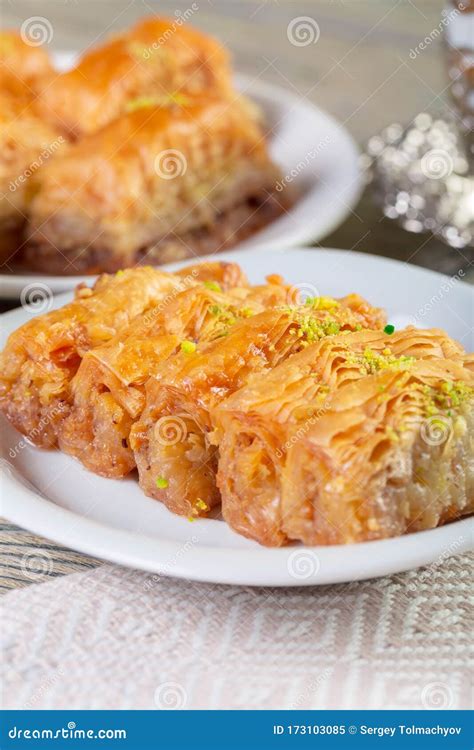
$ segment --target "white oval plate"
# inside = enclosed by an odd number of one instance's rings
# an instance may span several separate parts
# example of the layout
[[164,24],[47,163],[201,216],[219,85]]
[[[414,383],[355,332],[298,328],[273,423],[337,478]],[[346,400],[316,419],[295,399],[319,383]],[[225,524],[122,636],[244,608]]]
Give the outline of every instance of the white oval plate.
[[[182,578],[219,583],[278,586],[313,585],[349,581],[385,575],[444,560],[449,554],[458,554],[468,549],[473,523],[469,518],[434,530],[416,533],[395,539],[353,545],[311,548],[300,545],[277,549],[265,548],[236,534],[219,518],[193,521],[173,515],[162,505],[142,494],[134,477],[121,480],[104,479],[87,471],[72,458],[55,451],[45,452],[32,447],[4,421],[0,459],[5,470],[2,515],[11,521],[64,545],[124,565]],[[224,253],[219,257],[240,262],[253,282],[262,281],[267,273],[278,272],[311,294],[318,292],[340,296],[355,290],[388,310],[390,321],[399,326],[417,319],[423,309],[422,327],[441,326],[468,348],[474,291],[469,286],[458,283],[442,295],[449,279],[439,274],[395,261],[348,251],[317,249],[294,249],[289,251]],[[3,345],[6,335],[32,316],[27,310],[18,309],[4,315]],[[55,307],[64,304],[71,296],[67,293],[54,300]]]
[[[305,166],[298,173],[292,183],[300,193],[300,197],[291,210],[237,246],[241,250],[279,244],[288,247],[316,242],[334,230],[345,218],[357,202],[362,186],[357,147],[345,128],[329,115],[306,100],[280,87],[240,74],[236,78],[237,88],[255,100],[265,113],[272,157],[281,168],[283,175],[290,175],[301,161]],[[0,297],[18,299],[24,286],[37,282],[45,283],[54,294],[73,289],[79,282],[92,277],[74,276],[54,276],[32,273],[18,274],[0,273]],[[74,55],[59,52],[55,58],[58,69],[67,69],[74,61]]]

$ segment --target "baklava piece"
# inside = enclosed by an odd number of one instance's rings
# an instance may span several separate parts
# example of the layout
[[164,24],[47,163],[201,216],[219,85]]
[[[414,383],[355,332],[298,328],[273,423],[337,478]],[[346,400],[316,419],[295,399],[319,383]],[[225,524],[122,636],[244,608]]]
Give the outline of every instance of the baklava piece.
[[[216,480],[218,448],[213,431],[212,409],[227,396],[242,387],[251,377],[260,378],[270,369],[308,346],[311,341],[343,331],[352,331],[365,327],[384,327],[384,314],[355,295],[343,299],[319,298],[310,305],[276,307],[233,325],[226,335],[210,343],[198,345],[195,351],[179,353],[148,381],[145,389],[146,403],[142,414],[131,430],[131,443],[138,469],[140,485],[146,494],[162,501],[174,512],[185,515],[204,515],[220,501]],[[173,425],[179,436],[174,442],[166,441],[164,434],[166,427],[173,431]],[[166,487],[156,483],[159,476],[165,480]]]
[[92,135],[69,147],[67,153],[46,164],[34,180],[34,196],[31,204],[27,261],[32,267],[55,273],[110,272],[140,263],[157,264],[223,249],[234,244],[263,226],[284,210],[274,190],[279,171],[270,160],[262,130],[242,98],[229,103],[206,97],[161,107],[146,103]]
[[[70,400],[70,383],[86,352],[109,341],[136,316],[195,284],[193,267],[183,269],[177,274],[168,274],[148,267],[133,270],[119,271],[115,276],[103,275],[95,283],[93,288],[82,286],[77,289],[74,301],[60,308],[34,317],[11,334],[0,357],[0,408],[12,424],[35,444],[44,447],[56,445],[58,430],[68,411]],[[33,285],[30,293],[34,295],[32,312],[42,293],[45,308],[52,304],[45,289]],[[219,278],[222,272],[219,264],[206,264],[212,282],[216,272]]]
[[13,30],[0,30],[0,86],[3,87],[3,79],[13,77],[27,84],[31,92],[37,92],[47,83],[51,82],[51,77],[54,73],[47,50],[39,43],[43,34],[48,31],[47,27],[37,27],[36,32],[33,25],[25,26],[23,33]]
[[299,540],[306,544],[335,544],[379,539],[431,527],[473,511],[474,498],[474,424],[473,373],[469,370],[463,349],[442,332],[408,328],[391,336],[367,331],[327,339],[313,345],[220,403],[212,413],[220,452],[218,477],[224,518],[234,530],[265,545],[276,546]]
[[10,265],[18,262],[17,252],[22,244],[22,230],[26,222],[29,202],[31,197],[30,188],[31,179],[47,161],[65,146],[66,140],[57,130],[40,119],[35,108],[35,96],[28,84],[13,75],[0,73],[0,262]]
[[52,121],[56,128],[64,128],[71,137],[78,138],[99,129],[131,108],[142,98],[166,99],[175,95],[198,95],[206,91],[228,97],[232,91],[230,65],[227,51],[216,41],[177,19],[170,19],[153,17],[142,20],[132,28],[111,38],[108,42],[89,51],[81,57],[76,67],[60,75],[43,91],[40,102],[44,118]]

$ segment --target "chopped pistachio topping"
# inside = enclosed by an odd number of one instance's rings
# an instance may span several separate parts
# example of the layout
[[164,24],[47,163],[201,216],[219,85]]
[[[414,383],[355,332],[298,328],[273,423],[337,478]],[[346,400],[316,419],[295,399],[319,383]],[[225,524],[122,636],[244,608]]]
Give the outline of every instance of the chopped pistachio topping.
[[194,342],[187,340],[185,340],[181,342],[180,347],[183,352],[189,354],[195,352],[196,348],[196,344]]
[[448,381],[444,381],[441,386],[441,390],[445,396],[446,400],[450,400],[450,405],[454,407],[459,405],[464,398],[468,395],[467,391],[470,387],[463,383],[455,383]]
[[160,489],[166,489],[168,486],[168,480],[162,476],[158,476],[156,480],[156,486]]
[[1,34],[0,35],[0,53],[6,53],[10,52],[14,47],[14,44],[13,39],[5,35]]
[[254,316],[254,312],[251,307],[241,308],[234,308],[233,306],[215,305],[208,305],[208,312],[215,317],[218,318],[218,323],[223,327],[216,331],[215,336],[216,337],[228,334],[229,328],[235,324],[239,318],[248,318]]
[[336,335],[340,330],[340,324],[334,321],[328,321],[325,325],[325,332],[329,335]]
[[142,44],[136,41],[130,41],[127,46],[130,54],[138,60],[142,60],[146,59],[148,48]]
[[394,429],[390,426],[387,426],[385,432],[388,438],[393,442],[398,442],[399,438],[397,434]]
[[191,103],[191,99],[186,95],[179,92],[174,92],[167,95],[166,100],[167,98],[167,104],[176,104],[180,106],[189,106]]
[[336,308],[340,306],[338,301],[331,297],[308,297],[305,301],[306,305],[316,308],[320,310],[331,310]]
[[156,97],[145,96],[141,96],[136,98],[129,101],[126,106],[126,112],[133,112],[140,109],[153,107],[154,106],[158,106],[159,103]]
[[367,347],[361,355],[348,352],[347,360],[348,364],[352,364],[359,367],[361,374],[374,374],[383,370],[394,370],[399,369],[403,370],[412,366],[415,361],[415,357],[404,356],[396,357],[387,352],[386,348],[382,353],[377,353]]
[[134,40],[128,42],[127,47],[130,54],[138,61],[142,61],[148,64],[151,63],[159,64],[170,59],[170,55],[164,44],[159,44],[155,41],[149,47],[138,41]]
[[209,511],[210,507],[205,501],[198,497],[192,506],[190,515],[187,517],[190,522],[197,520],[200,514],[200,511]]
[[253,309],[249,307],[245,307],[240,310],[240,313],[242,317],[247,318],[251,317],[254,315],[254,311]]
[[310,314],[296,313],[295,318],[296,328],[290,330],[290,335],[294,335],[303,340],[310,343],[316,341],[329,335],[337,335],[340,331],[340,323],[329,317],[321,321]]
[[190,102],[189,98],[177,92],[158,96],[141,96],[131,100],[127,103],[126,110],[128,112],[133,112],[139,109],[154,107],[171,107],[172,105],[185,106],[189,104]]
[[217,282],[213,281],[207,281],[203,282],[205,287],[210,290],[216,292],[222,292],[222,290],[220,286]]
[[466,383],[459,381],[458,382],[444,381],[437,388],[425,385],[423,389],[425,408],[427,416],[433,416],[439,413],[440,410],[444,411],[448,411],[448,415],[451,416],[450,409],[458,407],[468,399],[474,397],[474,388]]

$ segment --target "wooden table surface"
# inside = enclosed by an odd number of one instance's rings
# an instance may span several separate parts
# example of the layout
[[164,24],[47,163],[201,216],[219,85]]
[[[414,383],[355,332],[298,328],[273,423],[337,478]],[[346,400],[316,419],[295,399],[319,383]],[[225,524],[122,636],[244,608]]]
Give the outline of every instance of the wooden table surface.
[[[5,26],[19,27],[26,18],[40,15],[50,22],[53,33],[51,49],[82,49],[127,26],[145,14],[156,13],[171,15],[197,6],[190,19],[193,24],[219,37],[232,51],[236,68],[249,75],[282,85],[309,99],[341,120],[363,148],[371,135],[393,122],[410,123],[419,112],[444,113],[449,106],[446,75],[440,38],[436,39],[413,61],[409,53],[438,26],[444,4],[441,0],[314,0],[310,2],[287,0],[200,0],[196,3],[143,0],[34,0],[2,0],[2,19]],[[474,281],[474,256],[472,250],[453,250],[429,235],[410,234],[383,217],[374,203],[370,190],[366,191],[346,222],[319,244],[389,256],[452,274],[463,268],[469,280]],[[44,546],[55,551],[55,574],[68,572],[95,563],[88,558],[50,544],[6,524],[1,530],[2,550],[6,571],[0,583],[9,588],[31,582],[31,576],[25,575],[24,558]],[[287,28],[292,19],[306,15],[317,21],[320,33],[317,43],[298,48],[287,40]]]

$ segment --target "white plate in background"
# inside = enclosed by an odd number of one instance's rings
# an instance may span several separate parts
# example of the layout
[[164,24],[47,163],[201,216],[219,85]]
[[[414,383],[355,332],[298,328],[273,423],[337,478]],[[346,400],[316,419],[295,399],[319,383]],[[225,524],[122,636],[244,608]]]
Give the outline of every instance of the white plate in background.
[[[292,170],[296,170],[296,176],[291,183],[301,195],[291,210],[246,240],[237,245],[236,249],[248,249],[275,245],[289,247],[318,241],[336,228],[345,219],[357,202],[362,188],[362,180],[358,164],[358,149],[347,130],[332,117],[308,101],[281,87],[240,74],[236,76],[237,88],[252,98],[264,111],[268,130],[271,155],[284,174],[291,178]],[[0,274],[0,298],[18,299],[24,287],[36,281],[45,284],[55,293],[73,289],[79,282],[92,277],[76,276],[52,276],[39,273],[11,274]],[[58,68],[67,69],[74,61],[74,55],[67,53],[56,53],[55,60]]]
[[[2,515],[12,522],[76,550],[123,565],[182,578],[218,583],[275,586],[319,585],[382,576],[433,563],[440,564],[448,555],[465,552],[471,545],[473,520],[465,519],[434,530],[415,533],[394,539],[343,546],[309,547],[298,545],[277,549],[265,548],[234,533],[221,519],[203,519],[192,522],[172,514],[160,503],[144,496],[139,489],[135,476],[120,481],[107,479],[91,474],[72,458],[55,451],[42,451],[26,444],[20,435],[4,423],[2,433],[1,462],[4,468]],[[318,293],[339,296],[356,291],[387,310],[390,321],[400,326],[415,320],[420,327],[442,327],[472,351],[472,320],[474,289],[462,283],[446,287],[447,279],[443,275],[396,261],[347,251],[320,249],[292,249],[287,251],[222,253],[221,258],[239,262],[253,282],[261,282],[269,272],[278,272],[310,294]],[[4,337],[31,317],[30,312],[21,308],[4,315]],[[59,307],[71,297],[67,294],[57,298],[53,303]]]

